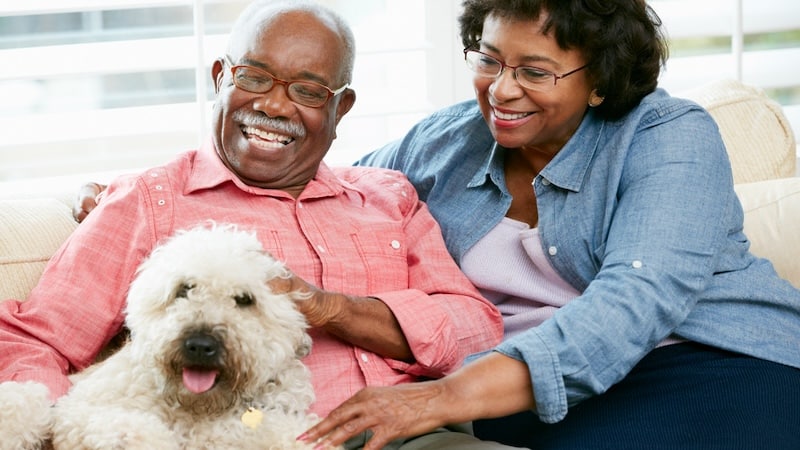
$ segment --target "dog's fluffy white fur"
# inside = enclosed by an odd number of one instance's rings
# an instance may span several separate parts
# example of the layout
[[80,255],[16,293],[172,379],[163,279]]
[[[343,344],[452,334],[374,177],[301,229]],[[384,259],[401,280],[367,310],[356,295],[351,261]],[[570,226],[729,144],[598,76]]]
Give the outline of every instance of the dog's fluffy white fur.
[[310,351],[311,342],[304,317],[297,310],[290,294],[274,294],[266,284],[270,279],[288,275],[284,266],[265,252],[255,234],[227,225],[211,225],[180,232],[152,252],[139,269],[127,297],[126,322],[132,338],[119,352],[79,374],[70,392],[58,401],[53,411],[52,441],[55,449],[265,449],[304,449],[314,447],[297,442],[295,438],[316,420],[305,413],[314,398],[308,371],[299,359]]
[[41,448],[45,440],[49,437],[52,423],[51,404],[47,387],[40,383],[30,382],[21,383],[10,381],[8,382],[0,383],[0,450],[37,450]]

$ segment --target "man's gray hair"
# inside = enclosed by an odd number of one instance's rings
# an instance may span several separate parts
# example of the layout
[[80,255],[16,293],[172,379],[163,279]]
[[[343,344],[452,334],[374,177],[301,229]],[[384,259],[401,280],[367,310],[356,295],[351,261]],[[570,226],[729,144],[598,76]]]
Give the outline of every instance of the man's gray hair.
[[337,13],[331,9],[312,0],[255,0],[244,9],[234,24],[232,30],[232,34],[248,28],[254,19],[262,21],[266,13],[278,13],[292,11],[303,11],[310,12],[337,32],[341,38],[344,48],[344,58],[342,62],[342,74],[344,79],[340,81],[339,85],[352,83],[353,70],[355,57],[355,40],[352,30],[347,22]]

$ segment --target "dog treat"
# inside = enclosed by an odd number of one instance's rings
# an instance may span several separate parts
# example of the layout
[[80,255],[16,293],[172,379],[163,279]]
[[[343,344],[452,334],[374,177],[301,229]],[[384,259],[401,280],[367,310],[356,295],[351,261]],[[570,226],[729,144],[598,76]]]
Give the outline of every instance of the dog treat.
[[242,422],[247,426],[252,429],[256,429],[261,423],[263,419],[263,413],[258,409],[251,407],[249,407],[243,414],[241,418]]

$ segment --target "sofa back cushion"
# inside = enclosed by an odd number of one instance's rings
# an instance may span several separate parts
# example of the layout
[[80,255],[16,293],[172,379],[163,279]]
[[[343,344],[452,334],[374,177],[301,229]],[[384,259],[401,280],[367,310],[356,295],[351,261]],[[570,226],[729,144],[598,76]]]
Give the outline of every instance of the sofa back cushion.
[[735,183],[748,183],[777,178],[792,177],[796,175],[797,146],[791,126],[780,105],[771,99],[761,90],[734,80],[720,80],[677,95],[694,100],[708,110],[717,123],[731,161]]
[[779,274],[800,290],[800,232],[797,227],[800,222],[800,178],[796,177],[741,184],[734,186],[745,212],[744,231],[751,243],[751,253],[769,259]]
[[78,225],[72,218],[70,208],[64,203],[55,199],[0,200],[0,301],[10,298],[24,300],[41,275],[48,260]]

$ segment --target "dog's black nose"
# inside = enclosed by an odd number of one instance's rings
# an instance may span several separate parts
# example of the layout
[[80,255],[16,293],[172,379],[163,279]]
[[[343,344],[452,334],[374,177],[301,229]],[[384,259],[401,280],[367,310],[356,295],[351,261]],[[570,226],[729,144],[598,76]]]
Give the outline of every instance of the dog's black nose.
[[204,333],[197,333],[189,336],[185,339],[183,347],[184,355],[191,364],[207,365],[215,362],[220,350],[220,343],[214,336]]

